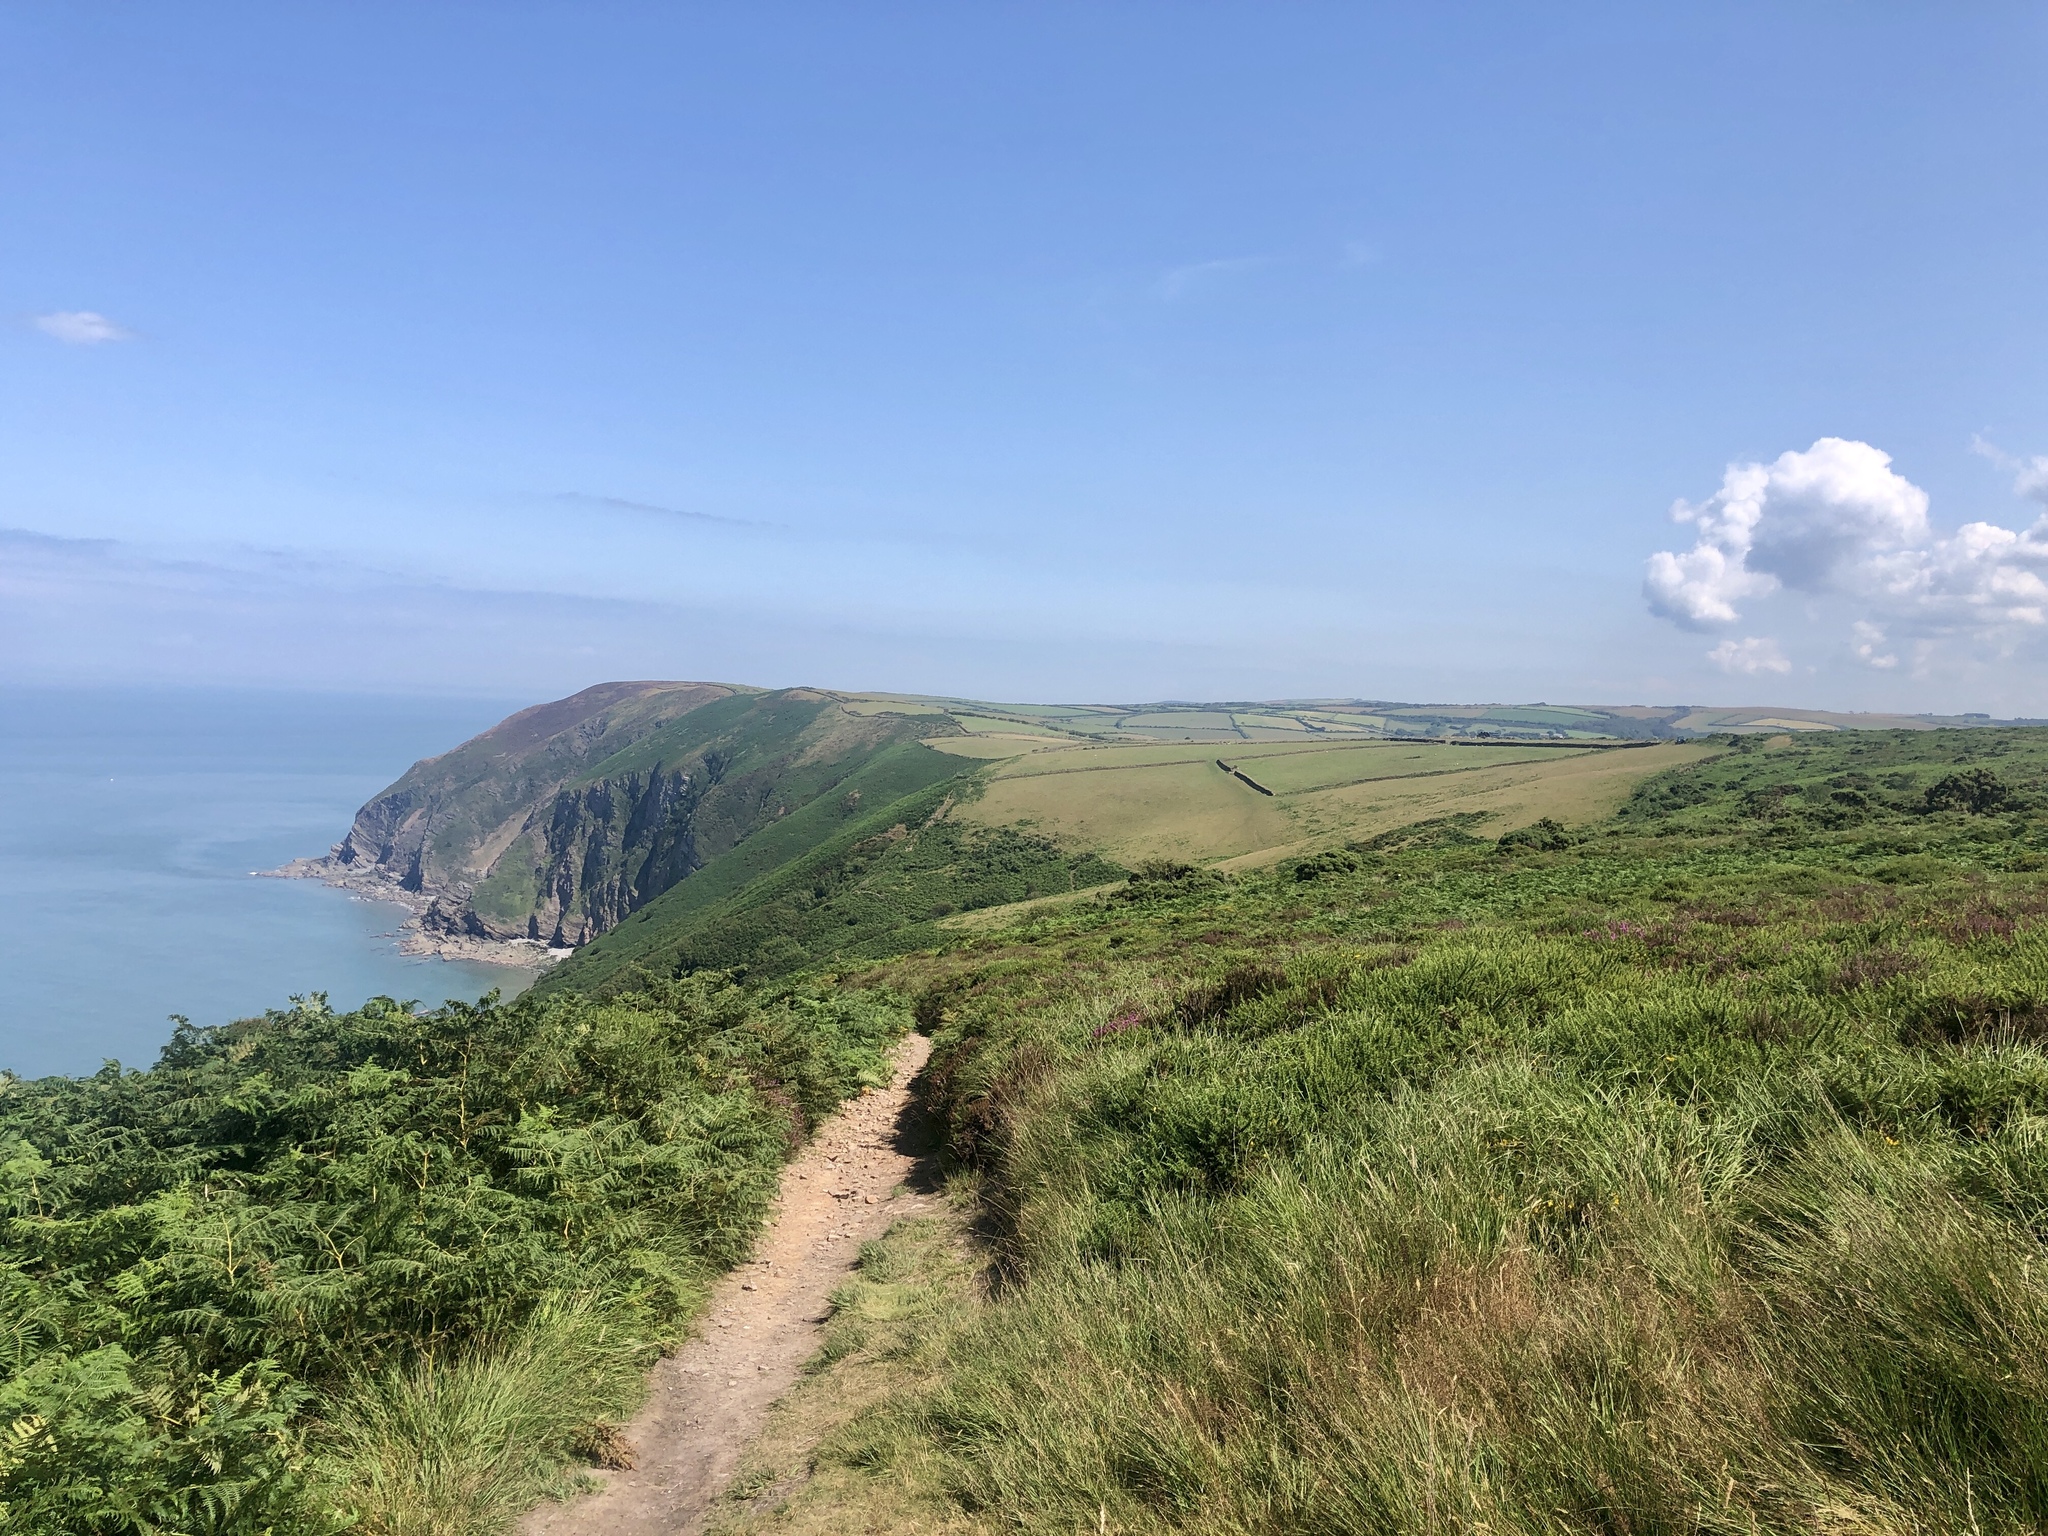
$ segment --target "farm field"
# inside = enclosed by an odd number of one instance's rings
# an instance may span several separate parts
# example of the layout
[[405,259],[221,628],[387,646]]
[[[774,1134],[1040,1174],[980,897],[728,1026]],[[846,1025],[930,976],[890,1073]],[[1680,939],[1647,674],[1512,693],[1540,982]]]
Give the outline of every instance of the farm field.
[[1071,744],[1070,739],[1029,734],[1020,729],[1014,732],[991,731],[969,735],[926,738],[923,744],[941,752],[958,757],[994,760],[1058,750]]
[[1860,729],[1922,729],[1993,724],[1986,717],[1861,714],[1769,707],[1680,707],[1535,704],[1445,705],[1334,699],[1097,705],[1011,703],[948,697],[883,694],[831,694],[852,713],[942,717],[971,734],[1042,729],[1077,740],[1105,742],[1280,743],[1311,737],[1345,736],[1379,740],[1464,739],[1568,741],[1669,740],[1721,732],[1758,733]]
[[[1278,798],[1258,795],[1204,757],[1152,764],[1108,763],[1043,772],[997,770],[981,796],[954,807],[953,817],[990,827],[1017,826],[1067,847],[1094,849],[1125,864],[1149,858],[1172,858],[1198,862],[1231,857],[1293,841],[1294,820]],[[1047,754],[1030,761],[1058,760],[1067,754]],[[1111,755],[1090,752],[1089,759]]]
[[989,734],[1033,737],[1045,740],[1072,743],[1076,738],[1072,733],[1055,726],[1028,719],[1010,719],[994,716],[953,712],[950,716],[956,725],[971,734]]
[[1568,749],[1390,744],[1320,745],[1273,752],[1248,751],[1223,755],[1235,766],[1255,767],[1254,778],[1280,796],[1380,779],[1450,773],[1515,764],[1576,758],[1583,753]]
[[1289,845],[1259,850],[1228,860],[1226,868],[1252,868],[1284,856],[1374,836],[1416,821],[1469,815],[1471,832],[1493,837],[1547,818],[1574,826],[1610,816],[1645,778],[1711,758],[1717,749],[1707,744],[1672,743],[1622,751],[1578,753],[1559,751],[1517,762],[1482,764],[1416,778],[1387,776],[1323,790],[1299,793],[1284,801],[1294,818],[1295,838]]
[[[1315,743],[1248,743],[1196,751],[1184,746],[1102,746],[1037,752],[992,766],[980,797],[963,800],[950,814],[985,826],[1017,825],[1067,846],[1092,848],[1126,863],[1154,857],[1255,864],[1289,852],[1373,834],[1399,821],[1467,812],[1494,835],[1548,816],[1579,821],[1606,815],[1644,777],[1696,759],[1704,749],[1682,743],[1607,751],[1560,748],[1399,743]],[[1217,766],[1218,755],[1274,792],[1263,796]]]

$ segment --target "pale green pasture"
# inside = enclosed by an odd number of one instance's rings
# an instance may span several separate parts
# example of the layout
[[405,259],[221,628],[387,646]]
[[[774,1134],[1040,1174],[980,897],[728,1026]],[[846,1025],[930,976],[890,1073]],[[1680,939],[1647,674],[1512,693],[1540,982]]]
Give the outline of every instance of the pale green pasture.
[[954,713],[953,718],[965,729],[971,732],[1035,736],[1053,740],[1068,740],[1072,737],[1067,733],[1036,722],[1021,719],[1013,720],[996,716]]
[[1260,782],[1281,795],[1384,778],[1446,773],[1576,757],[1581,753],[1568,749],[1470,747],[1393,744],[1381,746],[1355,746],[1245,758],[1258,764],[1251,771]]

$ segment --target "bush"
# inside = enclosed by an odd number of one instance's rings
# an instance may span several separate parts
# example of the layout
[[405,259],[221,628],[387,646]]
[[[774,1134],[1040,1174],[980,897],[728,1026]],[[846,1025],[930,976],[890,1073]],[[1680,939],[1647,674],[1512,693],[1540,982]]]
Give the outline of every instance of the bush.
[[1550,817],[1544,817],[1528,826],[1512,830],[1498,838],[1497,847],[1503,851],[1510,851],[1520,848],[1543,851],[1561,851],[1571,846],[1575,840],[1569,835],[1563,825]]
[[1124,903],[1147,903],[1215,891],[1226,884],[1226,877],[1214,870],[1178,861],[1160,859],[1142,862],[1129,876],[1124,886],[1110,893],[1108,900]]
[[1329,877],[1356,873],[1362,865],[1358,855],[1347,850],[1335,848],[1298,861],[1292,866],[1295,879],[1300,882],[1307,882]]
[[1991,770],[1979,768],[1962,773],[1947,775],[1924,791],[1924,807],[1931,812],[1947,810],[1976,815],[1985,814],[2003,807],[2011,798],[2010,791]]

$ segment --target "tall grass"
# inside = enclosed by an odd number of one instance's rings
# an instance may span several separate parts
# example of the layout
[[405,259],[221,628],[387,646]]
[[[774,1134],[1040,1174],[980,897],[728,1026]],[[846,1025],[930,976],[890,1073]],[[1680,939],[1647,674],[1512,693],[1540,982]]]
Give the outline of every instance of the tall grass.
[[324,1440],[325,1496],[373,1536],[485,1536],[507,1529],[520,1513],[563,1484],[563,1468],[576,1454],[597,1451],[590,1432],[631,1412],[645,1360],[643,1346],[606,1320],[587,1300],[551,1303],[504,1340],[482,1340],[446,1359],[416,1359],[354,1383],[335,1405]]
[[[2048,939],[2030,881],[1985,877],[1976,825],[1956,817],[1957,861],[1903,889],[1861,876],[1847,840],[1761,854],[1738,840],[1591,844],[1563,853],[1443,851],[1314,871],[1313,906],[1282,880],[1038,924],[1030,950],[929,963],[922,1014],[940,1029],[930,1093],[960,1156],[980,1165],[999,1254],[997,1294],[946,1340],[943,1384],[894,1410],[894,1423],[940,1449],[956,1498],[994,1523],[1041,1530],[1277,1532],[2014,1532],[2048,1529]],[[1445,889],[1470,892],[1467,921],[1444,922]]]
[[2048,1296],[2034,1238],[1957,1195],[1934,1159],[1821,1122],[1815,1143],[1770,1172],[1730,1177],[1759,1155],[1746,1138],[1669,1103],[1571,1091],[1524,1060],[1463,1070],[1428,1094],[1398,1095],[1340,1142],[1318,1142],[1252,1176],[1224,1202],[1158,1193],[1138,1213],[1143,1250],[1096,1258],[1081,1244],[1035,1256],[1026,1278],[957,1344],[949,1388],[921,1409],[928,1428],[956,1450],[960,1492],[974,1505],[1051,1529],[1107,1506],[1132,1530],[1164,1522],[1196,1531],[1812,1529],[1840,1521],[1925,1529],[2034,1530],[2047,1518]]

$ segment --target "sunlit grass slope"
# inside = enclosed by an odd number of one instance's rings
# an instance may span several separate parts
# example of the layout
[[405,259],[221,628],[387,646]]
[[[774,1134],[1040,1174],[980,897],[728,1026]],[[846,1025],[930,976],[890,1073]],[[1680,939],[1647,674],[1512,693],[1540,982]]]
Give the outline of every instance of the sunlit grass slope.
[[1643,778],[1716,749],[1690,744],[1601,747],[1561,744],[1346,741],[1317,736],[1286,742],[1102,744],[971,717],[980,733],[964,733],[965,716],[941,722],[960,733],[890,746],[833,788],[762,829],[631,915],[542,981],[541,991],[608,989],[637,977],[733,967],[768,976],[843,958],[869,958],[933,944],[954,916],[1088,889],[1148,860],[1163,858],[1246,866],[1366,837],[1403,822],[1459,813],[1496,834],[1547,817],[1577,824],[1603,817]]
[[[985,824],[1022,826],[1068,844],[1097,848],[1127,864],[1158,857],[1246,863],[1369,836],[1406,821],[1470,811],[1497,833],[1547,817],[1578,823],[1610,814],[1641,779],[1717,749],[1691,744],[1663,744],[1621,749],[1385,742],[1338,744],[1320,740],[1305,744],[1245,743],[1233,748],[1117,745],[1038,751],[991,767],[983,792],[953,813]],[[1219,764],[1219,758],[1270,792],[1265,795]]]
[[913,1307],[919,1323],[847,1355],[849,1412],[827,1379],[808,1393],[816,1487],[722,1529],[1108,1532],[2038,1532],[2048,1521],[2048,732],[1851,733],[1720,754],[1640,782],[1610,819],[1581,832],[1544,822],[1486,839],[1455,813],[1231,880],[1191,867],[1150,869],[1109,899],[1040,910],[1019,925],[870,973],[912,993],[938,1042],[927,1090],[993,1247],[980,1289],[918,1259],[918,1238],[877,1249],[875,1290],[848,1292],[853,1318]]

